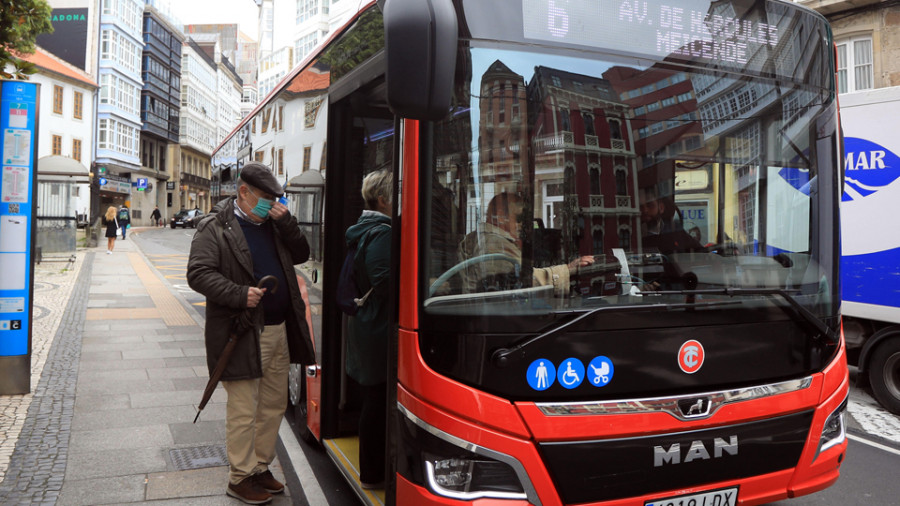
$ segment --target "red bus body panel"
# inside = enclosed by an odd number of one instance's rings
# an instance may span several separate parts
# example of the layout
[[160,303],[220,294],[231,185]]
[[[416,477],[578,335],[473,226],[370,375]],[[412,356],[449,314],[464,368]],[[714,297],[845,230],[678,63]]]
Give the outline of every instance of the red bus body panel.
[[[806,443],[797,466],[792,469],[734,480],[716,482],[637,497],[588,504],[611,506],[639,506],[651,500],[732,487],[739,487],[738,505],[761,504],[811,493],[828,487],[838,479],[840,465],[846,452],[847,440],[816,456],[820,437],[826,419],[844,402],[850,390],[843,341],[834,360],[823,372],[815,374],[811,385],[803,390],[724,406],[708,419],[684,423],[665,413],[622,415],[545,416],[533,402],[515,404],[470,388],[437,374],[423,362],[415,332],[400,330],[400,345],[398,402],[413,414],[435,428],[470,442],[513,457],[523,465],[543,505],[563,505],[537,449],[536,442],[630,437],[684,431],[715,426],[723,426],[801,411],[814,409],[814,415]],[[467,502],[434,495],[424,488],[397,475],[397,505],[501,504],[518,505],[523,501],[484,500]]]
[[398,320],[400,328],[418,329],[418,275],[419,229],[419,198],[418,194],[419,184],[419,122],[414,120],[403,120],[402,149],[402,172],[403,182],[402,189],[403,197],[401,201],[401,235],[404,239],[400,246],[400,299]]

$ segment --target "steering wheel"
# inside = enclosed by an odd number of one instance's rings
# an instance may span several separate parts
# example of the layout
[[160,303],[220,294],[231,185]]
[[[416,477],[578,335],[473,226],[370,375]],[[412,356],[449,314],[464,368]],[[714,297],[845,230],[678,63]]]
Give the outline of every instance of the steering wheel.
[[501,253],[491,253],[470,258],[455,265],[443,273],[433,282],[429,288],[428,297],[432,297],[437,290],[439,288],[457,274],[473,265],[491,261],[503,261],[511,263],[514,267],[520,265],[520,260]]

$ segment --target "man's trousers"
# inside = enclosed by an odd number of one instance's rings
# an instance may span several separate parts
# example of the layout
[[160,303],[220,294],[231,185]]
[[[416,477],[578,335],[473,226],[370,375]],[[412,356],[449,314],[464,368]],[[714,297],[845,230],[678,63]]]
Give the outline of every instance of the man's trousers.
[[274,459],[278,432],[286,407],[288,392],[289,354],[284,323],[274,326],[266,326],[260,337],[261,358],[263,378],[222,382],[227,394],[226,429],[227,452],[230,465],[230,483],[237,484],[249,476],[266,471]]

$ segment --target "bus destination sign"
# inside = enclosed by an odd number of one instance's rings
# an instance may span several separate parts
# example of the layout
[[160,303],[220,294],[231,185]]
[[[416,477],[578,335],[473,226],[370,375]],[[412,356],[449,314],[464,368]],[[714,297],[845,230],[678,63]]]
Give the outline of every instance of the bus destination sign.
[[[752,5],[752,2],[712,2],[708,0],[688,0],[673,6],[671,2],[659,0],[523,0],[524,34],[526,38],[617,50],[663,58],[675,55],[690,59],[702,59],[712,62],[743,66],[750,64],[759,48],[775,49],[779,42],[779,28],[770,22],[765,10],[758,8],[740,15],[737,11],[744,5]],[[785,19],[780,15],[770,14],[773,19]]]

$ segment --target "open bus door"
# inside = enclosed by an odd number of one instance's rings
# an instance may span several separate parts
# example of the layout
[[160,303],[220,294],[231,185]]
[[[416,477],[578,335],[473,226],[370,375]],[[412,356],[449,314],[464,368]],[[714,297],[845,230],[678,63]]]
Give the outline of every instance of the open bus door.
[[[363,489],[359,476],[359,438],[361,394],[359,385],[346,374],[347,334],[347,319],[334,302],[342,261],[347,251],[345,236],[346,229],[356,223],[364,208],[361,192],[362,179],[369,173],[381,169],[392,169],[394,162],[394,117],[385,104],[383,79],[377,80],[338,99],[332,96],[328,112],[328,168],[325,187],[323,250],[323,260],[321,276],[317,271],[315,287],[321,294],[320,304],[313,303],[315,314],[310,314],[311,326],[321,330],[316,339],[318,364],[306,367],[305,399],[293,398],[297,419],[300,435],[308,441],[319,440],[328,454],[363,501],[369,504],[385,504],[385,489]],[[389,358],[387,385],[396,385],[395,358]],[[386,477],[390,476],[392,467],[386,455],[385,459]],[[388,391],[386,403],[395,402],[395,394]]]
[[[333,58],[344,57],[348,51],[361,51],[360,43],[368,49],[378,48],[377,34],[371,28],[381,31],[381,15],[375,10],[369,10],[323,50],[319,57],[325,65],[311,64],[319,73],[330,72],[330,85],[323,106],[327,108],[327,172],[324,160],[321,170],[325,180],[323,214],[321,218],[321,263],[317,264],[306,281],[310,327],[314,331],[317,363],[292,371],[291,403],[296,416],[299,435],[308,442],[319,442],[365,504],[393,504],[396,469],[392,424],[396,411],[399,253],[400,153],[400,118],[433,119],[447,114],[455,58],[457,27],[452,3],[448,0],[394,0],[384,7],[384,53],[335,66]],[[394,178],[391,298],[392,331],[387,349],[385,454],[385,484],[383,489],[363,489],[359,475],[360,387],[346,374],[347,338],[347,318],[334,303],[342,261],[347,251],[345,236],[346,229],[356,223],[364,208],[361,192],[363,177],[379,169],[393,170]],[[410,65],[400,65],[393,71],[386,67],[391,63],[418,61],[424,52],[431,65],[409,74]],[[423,28],[435,22],[440,33],[438,37]],[[296,79],[298,86],[313,79],[301,73]],[[422,10],[426,3],[433,8]]]

